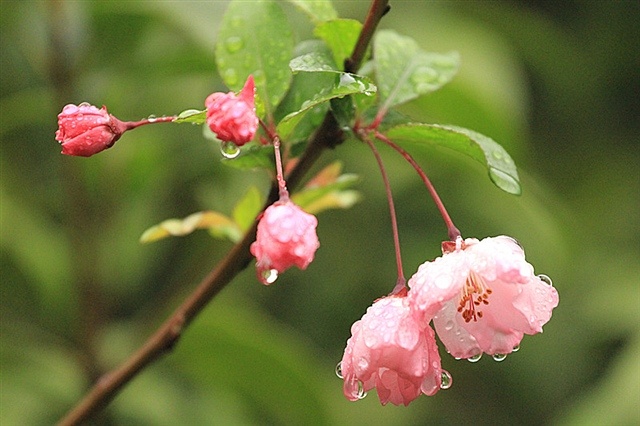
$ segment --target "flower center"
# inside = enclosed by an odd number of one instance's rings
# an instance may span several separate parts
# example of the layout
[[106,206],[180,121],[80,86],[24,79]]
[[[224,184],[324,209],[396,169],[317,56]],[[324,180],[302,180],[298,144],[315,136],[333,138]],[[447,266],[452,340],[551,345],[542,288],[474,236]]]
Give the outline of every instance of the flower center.
[[478,318],[482,318],[483,312],[477,309],[482,305],[489,305],[488,297],[493,291],[489,288],[488,288],[482,277],[473,271],[471,271],[462,290],[458,308],[457,311],[460,312],[463,318],[467,323],[471,321],[477,322]]

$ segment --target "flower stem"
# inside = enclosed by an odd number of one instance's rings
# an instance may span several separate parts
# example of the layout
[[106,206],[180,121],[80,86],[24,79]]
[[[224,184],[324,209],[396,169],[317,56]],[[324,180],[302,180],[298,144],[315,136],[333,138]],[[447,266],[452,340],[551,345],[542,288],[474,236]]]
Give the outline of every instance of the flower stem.
[[423,181],[436,205],[444,221],[448,231],[448,236],[451,241],[455,241],[461,234],[457,227],[455,226],[444,205],[431,182],[425,173],[409,153],[377,130],[375,132],[375,136],[398,152],[412,165]]
[[133,129],[144,125],[157,123],[170,122],[174,121],[178,116],[162,116],[164,117],[149,118],[134,122],[125,122],[126,130]]
[[281,156],[280,147],[280,140],[278,136],[276,136],[273,141],[274,150],[276,165],[276,177],[278,185],[279,195],[281,201],[288,201],[289,195],[284,178],[283,171]]
[[398,279],[397,280],[396,286],[392,292],[393,295],[399,290],[398,287],[403,288],[406,281],[403,272],[398,230],[396,213],[390,185],[387,173],[379,153],[372,141],[366,136],[361,138],[368,144],[374,155],[378,164],[384,184],[389,207],[392,226],[397,268]]

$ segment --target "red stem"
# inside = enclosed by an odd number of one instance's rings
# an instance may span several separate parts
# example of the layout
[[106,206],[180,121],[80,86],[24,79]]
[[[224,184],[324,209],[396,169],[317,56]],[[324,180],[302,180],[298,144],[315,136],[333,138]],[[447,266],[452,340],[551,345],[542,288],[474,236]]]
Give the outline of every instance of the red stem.
[[437,207],[447,227],[449,239],[452,241],[457,241],[455,240],[462,235],[451,219],[444,205],[431,182],[422,169],[408,152],[392,141],[377,130],[375,132],[375,136],[401,154],[413,167],[422,179]]
[[392,292],[393,295],[399,290],[398,287],[403,288],[406,281],[403,272],[398,230],[396,213],[389,181],[388,176],[380,155],[374,144],[367,136],[361,138],[368,144],[374,155],[381,173],[384,184],[389,207],[392,226],[397,268],[398,279],[397,280],[396,286]]

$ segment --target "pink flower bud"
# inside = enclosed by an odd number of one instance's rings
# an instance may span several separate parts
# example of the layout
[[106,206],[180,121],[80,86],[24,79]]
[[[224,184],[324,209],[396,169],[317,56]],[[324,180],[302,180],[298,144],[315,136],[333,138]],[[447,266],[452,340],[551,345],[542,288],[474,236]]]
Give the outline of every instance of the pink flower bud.
[[205,103],[207,111],[207,123],[209,127],[221,141],[232,142],[239,147],[252,140],[257,130],[258,124],[258,120],[255,110],[254,90],[255,88],[253,76],[249,76],[243,88],[237,96],[233,93],[226,93],[217,92],[210,95],[206,98]]
[[444,255],[432,261],[425,262],[410,279],[408,300],[414,314],[426,324],[432,319],[437,333],[451,355],[458,358],[465,358],[475,361],[484,353],[491,355],[497,360],[501,360],[518,348],[524,334],[534,334],[542,332],[542,326],[550,320],[553,310],[558,304],[558,293],[547,276],[534,274],[533,266],[526,261],[523,249],[511,237],[499,236],[479,241],[473,238],[463,240],[459,238],[454,248],[451,244],[443,245]]
[[434,332],[429,325],[421,325],[412,314],[406,297],[402,295],[394,295],[379,299],[370,307],[361,319],[353,324],[344,354],[336,372],[344,381],[343,391],[346,398],[353,401],[363,398],[369,390],[376,388],[380,401],[384,405],[390,402],[395,405],[407,405],[423,393],[430,396],[440,390],[450,387],[452,381],[449,373],[442,369]]
[[301,269],[305,269],[310,264],[319,245],[318,238],[316,232],[317,221],[316,217],[305,212],[291,201],[278,201],[266,209],[258,224],[256,241],[251,245],[250,250],[257,260],[257,268],[258,276],[263,284],[271,284],[279,274],[294,265]]
[[100,109],[87,103],[82,103],[78,106],[71,104],[66,105],[58,116],[58,128],[55,138],[62,144],[62,154],[87,157],[102,151],[112,146],[127,129],[125,124],[108,113],[105,106]]

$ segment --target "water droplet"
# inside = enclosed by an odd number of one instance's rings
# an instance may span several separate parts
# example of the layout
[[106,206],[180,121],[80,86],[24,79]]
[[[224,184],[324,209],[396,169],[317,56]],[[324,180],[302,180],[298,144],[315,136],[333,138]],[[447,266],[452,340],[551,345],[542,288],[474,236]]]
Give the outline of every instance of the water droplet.
[[359,358],[357,366],[359,371],[363,371],[367,369],[369,367],[369,363],[367,359],[365,357],[361,357]]
[[515,178],[508,174],[504,172],[493,167],[490,167],[489,172],[490,177],[493,182],[499,187],[505,191],[512,194],[517,195],[521,195],[521,188],[519,182]]
[[500,151],[493,151],[492,154],[493,157],[498,160],[502,160],[504,157],[503,153]]
[[357,395],[358,399],[363,399],[367,396],[367,392],[365,391],[363,383],[359,380],[358,379],[358,384]]
[[499,362],[500,362],[506,359],[507,355],[508,354],[494,354],[492,357],[494,361]]
[[481,352],[477,354],[472,356],[467,359],[468,361],[474,363],[479,361],[482,357],[482,352]]
[[223,156],[228,159],[232,159],[237,157],[240,153],[240,149],[237,145],[232,142],[227,141],[223,141],[220,145],[220,149]]
[[235,69],[231,68],[225,70],[222,74],[223,75],[223,79],[228,86],[231,87],[236,86],[238,83],[238,75]]
[[268,285],[273,283],[277,280],[278,276],[278,271],[275,269],[270,269],[263,271],[261,274],[261,278],[263,283]]
[[518,352],[516,351],[520,350],[520,345],[515,345],[517,346],[513,347],[512,352],[512,353],[514,352]]
[[241,37],[235,36],[234,36],[227,38],[225,41],[225,46],[228,52],[231,53],[235,53],[242,49],[244,46],[244,41]]
[[541,281],[542,281],[551,286],[553,284],[551,278],[546,275],[542,274],[538,275],[538,277]]
[[83,102],[79,104],[78,107],[89,107],[92,105],[87,102]]
[[256,69],[252,74],[254,78],[254,82],[256,86],[262,86],[266,84],[266,76],[265,72],[261,69]]
[[448,321],[445,326],[445,330],[450,331],[454,326],[454,325],[453,321]]
[[451,374],[447,371],[443,369],[441,372],[441,381],[440,388],[443,389],[449,389],[452,385],[452,378]]
[[155,123],[153,122],[157,121],[157,117],[154,115],[149,115],[147,118],[147,120],[151,123]]
[[336,365],[335,369],[335,373],[338,378],[343,379],[343,376],[341,362],[340,362]]

